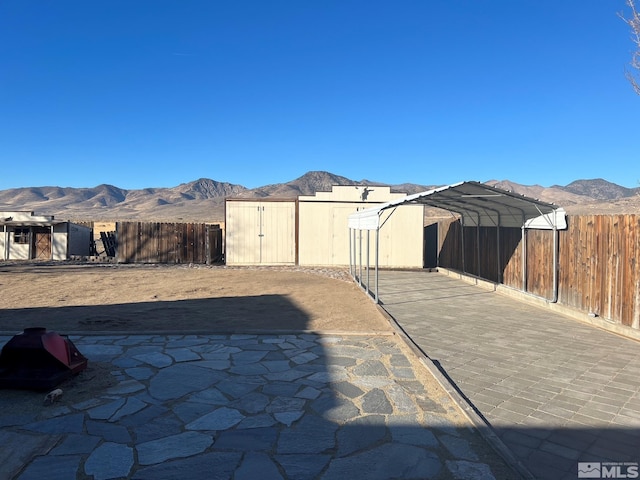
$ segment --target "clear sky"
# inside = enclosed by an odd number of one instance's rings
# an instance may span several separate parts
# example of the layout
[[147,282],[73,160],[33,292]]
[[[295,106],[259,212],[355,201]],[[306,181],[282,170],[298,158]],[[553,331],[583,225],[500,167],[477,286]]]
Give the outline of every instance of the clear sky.
[[625,10],[624,0],[201,0],[1,0],[0,11],[0,189],[46,185],[90,187],[105,183],[128,189],[174,186],[203,177],[253,187],[290,181],[311,170],[324,170],[356,180],[441,185],[466,180],[508,179],[521,184],[564,185],[578,179],[601,178],[632,188],[640,181],[640,100],[623,75],[633,50],[630,29],[616,14]]

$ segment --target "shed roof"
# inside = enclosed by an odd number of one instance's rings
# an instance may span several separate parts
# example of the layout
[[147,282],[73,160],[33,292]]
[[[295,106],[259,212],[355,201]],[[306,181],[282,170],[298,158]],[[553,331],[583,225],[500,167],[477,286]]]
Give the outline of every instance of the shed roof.
[[0,226],[21,227],[47,227],[64,223],[69,223],[61,220],[49,220],[45,221],[31,220],[19,220],[15,221],[9,220],[10,221],[0,219]]
[[0,226],[23,227],[36,227],[40,226],[44,227],[64,223],[64,221],[56,220],[55,221],[54,216],[44,215],[34,215],[34,213],[30,211],[13,211],[9,212],[3,210],[0,214]]
[[519,227],[544,229],[566,229],[565,211],[554,204],[545,202],[474,181],[465,181],[408,196],[353,213],[349,217],[349,228],[364,230],[376,230],[381,226],[380,215],[383,211],[407,204],[421,204],[448,210],[461,215],[465,226]]

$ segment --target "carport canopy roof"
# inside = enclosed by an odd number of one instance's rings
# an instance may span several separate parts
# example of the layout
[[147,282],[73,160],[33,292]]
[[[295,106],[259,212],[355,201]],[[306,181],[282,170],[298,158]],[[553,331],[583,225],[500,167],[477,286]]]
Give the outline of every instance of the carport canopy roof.
[[350,214],[348,221],[349,228],[360,230],[378,230],[381,225],[381,213],[386,210],[408,204],[420,204],[447,210],[461,215],[464,226],[518,227],[545,229],[566,229],[565,211],[556,205],[511,192],[474,181],[466,181],[414,194]]

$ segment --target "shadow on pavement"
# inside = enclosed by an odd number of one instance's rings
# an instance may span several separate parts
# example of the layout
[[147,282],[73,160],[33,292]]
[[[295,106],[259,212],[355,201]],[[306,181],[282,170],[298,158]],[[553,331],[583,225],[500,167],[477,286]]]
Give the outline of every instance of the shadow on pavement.
[[[397,335],[341,335],[304,332],[308,315],[281,295],[264,296],[87,307],[64,307],[53,309],[0,310],[0,321],[4,329],[13,320],[14,331],[36,324],[65,335],[67,327],[80,326],[102,330],[100,335],[73,334],[72,340],[99,373],[86,381],[93,390],[77,378],[61,386],[65,392],[59,403],[44,408],[41,393],[0,391],[0,478],[32,478],[235,479],[449,479],[514,479],[519,477],[469,424],[443,389],[425,385],[423,367],[412,360]],[[265,333],[247,334],[234,327],[234,317],[244,314],[244,326],[256,325]],[[283,314],[290,316],[289,333],[267,333]],[[142,331],[135,335],[117,331],[134,322]],[[188,333],[193,316],[200,319],[200,333]],[[178,334],[155,333],[161,330],[182,331]],[[157,317],[168,317],[170,321],[157,322]],[[58,320],[50,322],[53,312]]]
[[[523,468],[539,479],[608,478],[638,478],[640,457],[640,350],[636,341],[619,336],[538,307],[526,304],[439,273],[384,271],[380,277],[380,294],[385,309],[396,324],[399,331],[428,363],[475,420],[483,434],[506,448]],[[447,298],[442,295],[443,289],[451,292]]]

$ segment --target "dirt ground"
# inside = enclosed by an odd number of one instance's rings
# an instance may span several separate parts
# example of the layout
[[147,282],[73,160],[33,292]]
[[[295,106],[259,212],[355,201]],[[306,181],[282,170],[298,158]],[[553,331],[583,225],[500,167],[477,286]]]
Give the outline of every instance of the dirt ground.
[[[250,268],[233,268],[198,265],[125,265],[5,262],[0,264],[0,331],[6,335],[16,334],[29,327],[41,327],[65,335],[77,333],[174,333],[178,334],[303,332],[390,333],[392,328],[375,305],[353,281],[346,270],[290,267]],[[111,367],[108,363],[90,362],[87,369],[61,385],[65,393],[56,406],[86,400],[115,384],[115,378],[109,374]],[[15,390],[3,390],[0,396],[0,409],[14,413],[42,412],[44,393]]]
[[0,263],[0,331],[17,333],[28,327],[44,327],[62,334],[81,332],[174,333],[237,333],[303,331],[326,332],[389,332],[391,328],[376,306],[353,281],[347,270],[292,267],[234,268],[198,265],[130,265],[27,263]]

